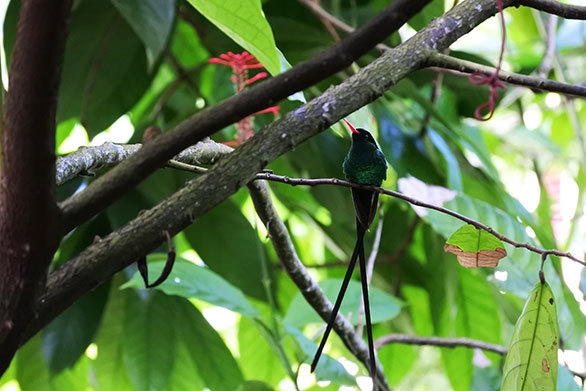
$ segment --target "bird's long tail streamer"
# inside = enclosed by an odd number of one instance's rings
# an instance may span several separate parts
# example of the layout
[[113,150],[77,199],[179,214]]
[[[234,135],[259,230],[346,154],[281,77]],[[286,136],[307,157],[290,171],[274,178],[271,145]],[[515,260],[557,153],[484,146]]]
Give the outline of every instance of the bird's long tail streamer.
[[373,388],[375,383],[375,368],[376,368],[372,330],[370,311],[367,275],[367,271],[364,250],[363,239],[365,230],[362,227],[362,233],[358,227],[362,225],[357,220],[357,232],[359,232],[358,240],[363,242],[356,246],[360,247],[359,258],[360,271],[362,287],[362,291],[364,304],[364,311],[365,315],[369,352],[369,370],[373,383]]
[[[365,230],[357,220],[357,239],[351,259],[349,264],[342,284],[328,322],[326,329],[312,363],[311,366],[311,372],[314,372],[328,337],[331,331],[350,280],[359,254],[364,252],[363,249],[363,241]],[[370,324],[369,312],[367,312],[368,316],[368,321]]]

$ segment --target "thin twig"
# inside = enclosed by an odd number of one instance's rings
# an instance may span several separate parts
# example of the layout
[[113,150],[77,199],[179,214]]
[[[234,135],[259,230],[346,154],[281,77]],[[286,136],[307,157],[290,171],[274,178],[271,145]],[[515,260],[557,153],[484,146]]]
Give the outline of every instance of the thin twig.
[[[378,350],[387,345],[394,344],[401,344],[425,346],[436,346],[452,348],[460,347],[464,347],[483,350],[493,352],[503,356],[507,355],[508,349],[504,346],[485,342],[468,338],[455,338],[433,337],[427,337],[402,334],[389,334],[375,339],[375,347]],[[586,373],[576,372],[570,369],[564,360],[564,365],[573,375],[582,379],[583,382],[586,377]]]
[[[191,79],[190,74],[190,70],[184,68],[183,66],[171,51],[167,48],[165,48],[164,51],[165,54],[168,58],[173,67],[177,73],[177,77],[187,83],[196,95],[203,98],[203,95],[200,90],[198,85]],[[207,62],[202,64],[203,65],[207,65]]]
[[255,179],[260,179],[273,181],[293,185],[313,186],[324,185],[333,185],[370,190],[393,197],[401,199],[413,205],[435,210],[451,216],[474,226],[478,229],[488,232],[502,241],[510,244],[517,248],[521,247],[542,255],[552,255],[567,258],[582,265],[586,266],[586,261],[578,259],[570,253],[552,249],[548,250],[539,248],[527,243],[517,242],[495,231],[491,228],[473,219],[446,208],[421,201],[398,192],[379,187],[362,185],[334,178],[307,179],[299,178],[291,178],[264,172],[256,174]]
[[314,11],[314,10],[318,9],[322,9],[320,3],[319,5],[319,0],[299,0],[303,3],[307,2],[316,4],[315,5],[315,7],[313,7],[309,6],[310,10],[312,10],[318,17],[328,32],[335,42],[339,42],[341,39],[331,22],[326,18],[324,17],[319,13]]
[[556,32],[558,21],[558,15],[549,15],[548,20],[546,36],[546,47],[545,51],[544,56],[536,74],[537,76],[546,78],[550,71],[552,67],[556,51]]
[[[384,214],[383,209],[379,206],[379,214],[377,227],[371,251],[366,265],[367,267],[366,269],[367,285],[370,285],[374,268],[374,264],[378,254],[382,233],[383,224],[384,218]],[[364,302],[364,298],[362,298],[359,305],[356,332],[359,336],[363,336],[363,330]]]
[[171,160],[167,162],[166,167],[173,168],[183,171],[185,171],[197,174],[201,174],[206,173],[208,169],[201,167],[188,164],[175,160]]
[[[563,83],[535,76],[528,76],[499,70],[499,80],[513,85],[517,85],[550,92],[555,92],[566,95],[586,97],[586,86],[582,85]],[[494,73],[495,68],[490,67],[440,54],[436,53],[428,57],[427,66],[448,69],[468,74],[475,73],[480,73],[488,75]]]
[[452,348],[459,347],[463,347],[476,348],[497,353],[501,355],[506,355],[507,351],[506,347],[468,338],[449,338],[416,336],[403,334],[389,334],[384,336],[380,337],[375,340],[375,345],[377,350],[387,345],[396,343],[414,345],[426,345],[448,347]]

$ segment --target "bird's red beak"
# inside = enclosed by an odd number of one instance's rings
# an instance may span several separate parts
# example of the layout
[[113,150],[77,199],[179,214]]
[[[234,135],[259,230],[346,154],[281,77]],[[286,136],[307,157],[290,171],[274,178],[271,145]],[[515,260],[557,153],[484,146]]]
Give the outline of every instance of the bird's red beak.
[[359,133],[347,120],[343,119],[343,120],[347,125],[350,128],[351,132],[355,133]]

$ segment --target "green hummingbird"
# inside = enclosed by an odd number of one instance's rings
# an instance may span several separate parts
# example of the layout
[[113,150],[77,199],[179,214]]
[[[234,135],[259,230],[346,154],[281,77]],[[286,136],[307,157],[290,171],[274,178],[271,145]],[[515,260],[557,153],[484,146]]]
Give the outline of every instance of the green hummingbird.
[[[364,235],[372,223],[376,213],[379,193],[369,190],[352,188],[352,194],[356,215],[356,221],[357,239],[351,259],[324,334],[311,366],[312,373],[316,367],[336,317],[353,272],[358,257],[360,264],[360,268],[369,350],[369,371],[374,383],[375,369],[374,348],[368,296],[368,289],[366,273],[366,265],[364,251]],[[343,163],[343,170],[346,180],[354,183],[375,186],[380,186],[386,178],[387,163],[384,156],[370,132],[361,128],[355,129],[349,122],[344,119],[352,133],[352,140],[351,147]]]

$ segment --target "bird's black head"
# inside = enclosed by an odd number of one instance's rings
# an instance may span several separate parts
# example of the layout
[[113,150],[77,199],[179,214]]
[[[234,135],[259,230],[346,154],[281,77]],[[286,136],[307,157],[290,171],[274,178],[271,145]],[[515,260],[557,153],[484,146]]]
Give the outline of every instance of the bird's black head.
[[352,133],[353,142],[360,141],[365,141],[374,144],[376,147],[376,142],[370,132],[366,130],[361,128],[357,128]]
[[376,142],[370,132],[362,128],[355,129],[347,120],[343,119],[350,129],[352,133],[352,139],[353,143],[356,142],[368,142],[378,147]]

